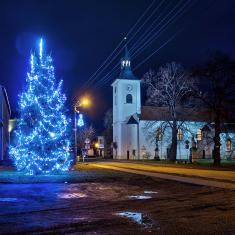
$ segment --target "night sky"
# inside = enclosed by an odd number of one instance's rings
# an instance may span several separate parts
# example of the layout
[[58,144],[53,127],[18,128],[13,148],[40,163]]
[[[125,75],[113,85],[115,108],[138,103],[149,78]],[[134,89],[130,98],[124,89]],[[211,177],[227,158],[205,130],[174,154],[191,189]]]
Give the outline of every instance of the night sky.
[[[94,73],[115,48],[152,2],[152,0],[82,0],[53,0],[6,1],[0,0],[0,82],[7,90],[12,110],[17,110],[17,96],[25,83],[26,73],[29,67],[29,58],[30,50],[36,50],[39,38],[43,37],[46,41],[47,51],[52,53],[56,69],[56,77],[64,79],[64,90],[68,98],[68,108],[72,108],[72,98],[82,95],[82,85]],[[177,4],[180,6],[187,3],[189,7],[150,45],[136,58],[132,62],[133,68],[169,39],[173,35],[178,32],[175,37],[157,53],[136,70],[135,74],[140,78],[149,68],[156,69],[164,63],[173,61],[180,62],[187,68],[204,61],[210,51],[219,50],[228,54],[234,58],[235,54],[234,44],[235,40],[235,16],[234,12],[235,6],[235,0],[216,1],[210,0],[175,1],[163,0],[160,7],[133,38],[127,42],[130,47],[143,35],[145,31],[159,15],[160,20],[170,12]],[[87,114],[93,124],[101,130],[104,112],[111,107],[112,95],[110,84],[114,77],[110,77],[110,81],[98,89],[94,89],[95,82],[84,91],[93,97],[93,108]],[[156,0],[145,17],[135,28],[129,38],[135,33],[145,20],[162,1]],[[105,69],[101,76],[97,77],[97,81],[107,74],[120,59],[121,55],[118,55],[111,65]]]

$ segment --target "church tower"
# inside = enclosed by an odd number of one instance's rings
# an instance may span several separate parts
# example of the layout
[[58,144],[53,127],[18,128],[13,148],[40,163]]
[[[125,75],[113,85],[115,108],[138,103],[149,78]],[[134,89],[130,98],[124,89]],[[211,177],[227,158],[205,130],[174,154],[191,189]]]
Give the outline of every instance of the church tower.
[[121,70],[119,75],[117,79],[112,83],[113,91],[113,134],[114,150],[113,154],[115,159],[137,159],[137,125],[129,124],[126,124],[132,115],[138,119],[138,114],[140,114],[141,106],[140,84],[140,80],[133,74],[131,67],[131,58],[126,45],[125,48],[125,53],[121,60]]

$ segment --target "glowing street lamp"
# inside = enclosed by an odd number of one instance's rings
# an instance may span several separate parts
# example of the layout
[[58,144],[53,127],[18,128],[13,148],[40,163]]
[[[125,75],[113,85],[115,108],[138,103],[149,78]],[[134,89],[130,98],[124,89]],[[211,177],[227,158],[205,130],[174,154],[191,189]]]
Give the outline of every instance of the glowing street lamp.
[[83,116],[82,114],[79,114],[79,118],[77,122],[77,113],[80,113],[80,109],[81,107],[88,108],[91,104],[91,102],[89,98],[87,97],[83,97],[75,103],[74,108],[74,141],[75,139],[74,150],[75,159],[76,161],[77,153],[77,124],[80,128],[81,127],[84,125]]

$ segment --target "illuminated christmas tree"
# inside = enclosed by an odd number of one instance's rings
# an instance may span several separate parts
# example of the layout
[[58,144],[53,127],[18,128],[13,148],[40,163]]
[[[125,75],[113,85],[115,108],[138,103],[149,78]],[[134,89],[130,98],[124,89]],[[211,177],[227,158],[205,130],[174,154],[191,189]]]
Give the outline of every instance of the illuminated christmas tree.
[[20,96],[19,107],[20,118],[18,122],[17,128],[14,133],[15,138],[13,144],[10,149],[10,154],[18,170],[30,174],[45,174],[56,173],[69,170],[72,160],[70,152],[69,154],[70,143],[68,130],[70,121],[65,117],[65,106],[66,96],[61,92],[62,82],[57,83],[55,78],[54,69],[51,56],[45,54],[43,50],[43,40],[40,39],[39,54],[31,54],[31,70],[27,75],[27,83],[26,88]]

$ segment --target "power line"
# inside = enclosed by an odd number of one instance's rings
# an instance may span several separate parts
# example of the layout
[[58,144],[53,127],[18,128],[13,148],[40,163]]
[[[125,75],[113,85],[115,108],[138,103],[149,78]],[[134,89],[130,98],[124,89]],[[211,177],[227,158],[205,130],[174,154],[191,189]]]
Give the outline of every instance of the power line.
[[137,69],[138,68],[143,64],[155,54],[158,52],[170,42],[174,39],[179,32],[183,30],[181,30],[177,32],[172,36],[163,44],[156,50],[147,57],[140,63],[136,66],[135,67],[133,70],[133,71]]
[[135,37],[138,33],[149,20],[156,12],[158,10],[165,0],[162,0],[160,3],[153,11],[146,19],[138,29],[131,37],[132,38],[128,38],[129,43],[134,37],[134,35]]
[[[155,54],[158,52],[164,47],[171,41],[172,41],[179,32],[176,33],[172,36],[164,43],[159,47],[152,53],[147,57],[146,56],[145,60],[138,64],[133,70],[133,71],[135,70],[143,64]],[[101,86],[108,82],[109,78],[111,78],[111,76],[115,74],[118,70],[116,67],[118,66],[115,66],[112,71],[110,71],[107,75],[102,78],[103,80],[104,78],[103,83],[97,83],[95,86],[96,88],[103,87]]]
[[[121,45],[123,43],[124,39],[122,40],[121,40],[117,47],[113,50],[113,51],[106,59],[96,71],[93,75],[89,77],[89,78],[84,85],[84,88],[87,87],[92,80],[92,78],[96,77],[97,72],[99,75],[100,73],[99,71],[101,70],[102,73],[102,71],[101,68],[104,67],[104,66],[106,63],[113,55]],[[107,65],[106,66],[107,68]]]
[[[132,48],[135,48],[136,45],[139,44],[140,40],[144,39],[143,38],[147,33],[159,19],[164,13],[164,9],[152,23],[145,31],[135,43],[134,43],[130,49],[131,52]],[[167,4],[165,7],[165,10],[169,5],[171,4]],[[154,30],[156,27],[155,25]]]
[[[151,43],[158,38],[163,31],[165,31],[165,30],[169,23],[173,23],[173,21],[181,11],[185,8],[190,1],[188,1],[166,22],[163,26],[161,26],[159,30],[143,45],[132,55],[132,59],[133,59],[137,56],[148,46],[149,46],[149,43]],[[117,69],[115,69],[119,64],[120,63],[116,64],[112,71],[108,73],[97,82],[98,83],[94,85],[97,87],[99,87],[103,85],[101,84],[105,84],[114,73],[117,72]],[[162,23],[166,18],[167,17],[177,8],[179,4],[177,4],[167,15],[167,16],[163,18],[160,23]],[[158,48],[160,50],[163,46],[167,45],[164,43],[161,47],[160,45],[160,49]],[[182,16],[182,13],[181,14]],[[159,27],[159,24],[158,25]]]
[[[167,18],[170,14],[174,12],[178,6],[177,5],[161,20],[158,25],[160,27],[157,32],[155,32],[152,36],[150,35],[153,30],[150,31],[146,37],[139,43],[146,41],[141,46],[133,55],[134,55],[139,51],[142,49],[146,48],[147,46],[151,45],[151,43],[159,37],[161,33],[167,29],[169,25],[176,21],[177,17],[177,16],[181,16],[183,13],[183,11],[188,4],[191,0],[189,0],[189,1],[182,5],[180,9],[178,9],[168,20]],[[168,21],[164,23],[164,24],[160,26],[160,24],[166,20]],[[131,49],[134,50],[135,48]]]
[[[91,75],[88,79],[83,86],[84,88],[88,86],[91,82],[92,84],[92,80],[95,80],[97,76],[98,71],[100,75],[100,73],[102,73],[104,68],[103,68],[106,63],[105,69],[110,63],[110,60],[107,66],[106,62],[112,57],[112,56],[120,46],[127,37],[134,29],[137,25],[147,13],[151,8],[154,4],[156,0],[153,0],[151,4],[148,7],[137,21],[132,27],[127,34],[125,38],[121,40],[121,41],[118,45],[113,51],[106,59],[96,71],[96,72]],[[117,55],[116,53],[116,55],[115,58]]]

